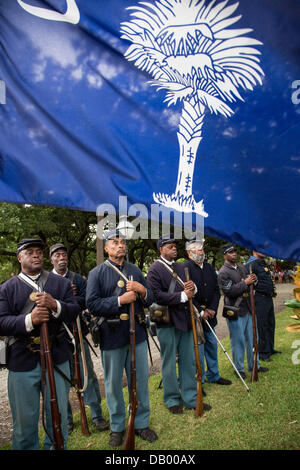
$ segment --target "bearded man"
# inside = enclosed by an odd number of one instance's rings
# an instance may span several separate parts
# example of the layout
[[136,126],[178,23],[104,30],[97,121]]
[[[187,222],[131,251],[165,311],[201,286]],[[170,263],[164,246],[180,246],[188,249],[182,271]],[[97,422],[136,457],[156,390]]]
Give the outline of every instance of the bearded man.
[[[184,265],[189,269],[191,279],[197,287],[197,291],[193,300],[193,302],[201,314],[203,322],[203,327],[205,339],[205,343],[199,346],[200,357],[202,370],[202,384],[205,380],[208,382],[215,383],[219,385],[231,385],[231,381],[223,378],[219,375],[217,341],[206,322],[208,322],[213,330],[217,324],[217,313],[220,297],[220,293],[218,285],[217,276],[214,267],[205,261],[205,254],[202,240],[195,239],[186,242],[186,249],[189,259]],[[204,357],[206,361],[206,369],[205,371]]]

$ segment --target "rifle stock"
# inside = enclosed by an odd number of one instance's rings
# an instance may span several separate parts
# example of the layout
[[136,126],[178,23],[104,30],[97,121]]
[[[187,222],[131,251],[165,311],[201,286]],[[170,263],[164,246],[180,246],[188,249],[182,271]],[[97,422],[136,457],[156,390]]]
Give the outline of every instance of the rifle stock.
[[41,324],[40,330],[41,352],[41,364],[45,364],[47,370],[49,383],[51,415],[52,419],[53,436],[54,440],[55,450],[64,450],[64,441],[61,428],[61,422],[57,399],[56,387],[55,384],[54,371],[51,352],[50,349],[50,342],[49,337],[48,326],[46,322]]
[[82,394],[82,384],[80,368],[80,364],[78,348],[79,344],[79,336],[77,327],[73,323],[73,335],[75,339],[76,348],[74,355],[75,372],[76,388],[76,393],[79,403],[80,408],[80,412],[81,430],[83,435],[88,436],[90,435],[87,418],[86,414],[85,405]]
[[[255,382],[258,381],[258,371],[257,360],[258,350],[257,337],[255,313],[255,306],[254,291],[253,284],[251,284],[250,287],[250,294],[251,312],[252,316],[253,338],[253,366],[251,376],[251,382]],[[252,267],[250,263],[250,274],[252,274]]]
[[[136,376],[136,358],[135,335],[135,319],[134,302],[132,302],[130,306],[130,316],[129,320],[130,334],[130,409],[130,414],[127,428],[124,440],[123,450],[135,450],[135,438],[134,423],[138,404],[137,399]],[[130,280],[133,280],[132,276],[130,276]]]
[[[199,354],[198,343],[194,313],[194,309],[192,300],[190,297],[189,303],[191,318],[192,330],[193,334],[194,348],[196,367],[196,375],[195,377],[197,381],[197,393],[195,413],[195,418],[198,418],[199,416],[203,416],[204,412],[203,407],[202,384],[202,372],[200,358]],[[189,281],[190,279],[188,268],[185,268],[185,272],[186,280]]]

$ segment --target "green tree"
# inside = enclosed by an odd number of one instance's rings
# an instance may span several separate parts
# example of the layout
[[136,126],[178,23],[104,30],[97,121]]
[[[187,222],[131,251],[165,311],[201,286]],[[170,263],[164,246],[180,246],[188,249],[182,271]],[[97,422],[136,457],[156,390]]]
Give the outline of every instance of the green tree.
[[78,211],[61,208],[43,206],[19,205],[4,203],[0,203],[0,253],[1,257],[0,280],[2,282],[9,278],[13,274],[19,273],[19,264],[16,258],[16,248],[17,242],[23,238],[34,237],[40,237],[45,243],[45,268],[49,269],[52,267],[48,259],[49,247],[53,244],[59,242],[63,242],[66,246],[68,250],[70,263],[70,268],[86,276],[95,265],[96,261],[96,214],[89,212]]

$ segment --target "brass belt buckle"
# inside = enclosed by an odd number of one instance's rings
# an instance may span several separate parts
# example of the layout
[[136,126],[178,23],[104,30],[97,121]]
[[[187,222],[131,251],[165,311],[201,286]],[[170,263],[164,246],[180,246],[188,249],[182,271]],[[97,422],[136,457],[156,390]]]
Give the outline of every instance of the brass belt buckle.
[[158,318],[162,317],[163,312],[161,311],[163,310],[156,309],[154,312],[155,317],[159,317]]
[[40,345],[40,338],[39,336],[37,337],[32,337],[32,343],[38,345]]
[[120,315],[120,320],[125,321],[125,320],[129,320],[129,315],[125,313],[121,314]]

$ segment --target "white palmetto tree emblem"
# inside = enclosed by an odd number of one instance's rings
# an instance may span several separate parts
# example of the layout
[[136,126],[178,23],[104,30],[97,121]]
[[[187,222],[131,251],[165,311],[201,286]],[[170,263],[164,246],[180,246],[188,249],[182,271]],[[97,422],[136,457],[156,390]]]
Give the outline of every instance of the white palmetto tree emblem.
[[202,127],[206,110],[229,118],[235,111],[227,104],[240,100],[244,101],[238,89],[252,90],[255,85],[262,84],[263,71],[259,64],[259,50],[253,46],[263,45],[260,41],[247,36],[253,29],[230,29],[230,26],[237,22],[242,16],[232,16],[240,4],[238,3],[228,5],[228,1],[184,0],[160,0],[153,3],[139,2],[136,6],[130,7],[132,20],[121,24],[122,38],[129,40],[131,44],[125,54],[128,61],[133,61],[137,67],[149,73],[153,79],[150,84],[166,90],[165,102],[170,106],[182,101],[183,107],[177,134],[180,148],[178,177],[175,191],[172,195],[160,193],[152,195],[155,201],[165,206],[186,212],[196,212],[207,217],[202,200],[196,203],[193,193],[193,178],[197,151],[202,138]]

